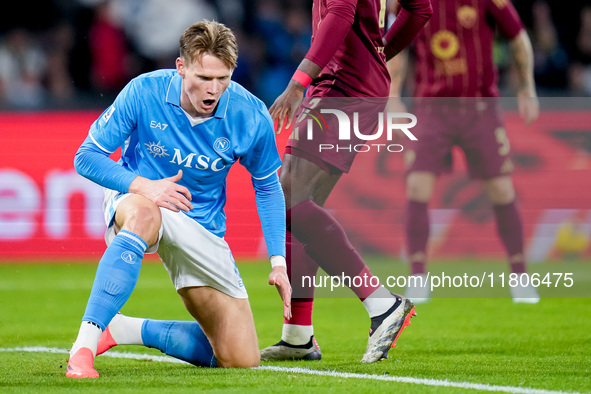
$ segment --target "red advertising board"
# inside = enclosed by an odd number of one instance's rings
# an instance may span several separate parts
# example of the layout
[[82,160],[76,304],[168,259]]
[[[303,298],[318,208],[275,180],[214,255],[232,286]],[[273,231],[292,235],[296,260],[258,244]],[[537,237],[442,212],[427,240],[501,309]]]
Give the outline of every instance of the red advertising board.
[[[45,112],[41,113],[0,113],[0,260],[29,259],[72,259],[100,257],[105,247],[103,236],[105,227],[101,212],[102,196],[101,188],[78,175],[73,168],[74,153],[86,137],[90,125],[99,116],[101,112]],[[228,226],[227,239],[238,257],[256,257],[261,255],[260,249],[262,234],[255,207],[254,194],[248,173],[241,165],[236,165],[230,172],[228,180],[228,202],[227,206]]]
[[[35,259],[64,260],[86,258],[96,260],[106,247],[103,240],[104,224],[101,211],[102,189],[77,175],[73,168],[74,153],[87,134],[90,124],[99,116],[99,112],[45,112],[41,113],[0,113],[0,261]],[[552,256],[557,233],[563,224],[572,220],[577,220],[588,235],[591,230],[591,112],[568,109],[544,111],[534,125],[524,127],[516,112],[508,112],[505,117],[515,163],[514,180],[523,214],[528,255],[534,260],[543,260]],[[404,212],[404,173],[401,154],[362,154],[358,155],[350,175],[343,176],[326,205],[343,224],[355,246],[363,252],[399,256],[404,250],[403,216]],[[430,252],[439,257],[478,256],[501,257],[502,249],[495,233],[494,219],[486,198],[478,184],[466,179],[461,152],[455,152],[458,165],[454,174],[440,178],[431,206],[432,232]],[[250,178],[242,166],[236,165],[230,172],[228,183],[228,230],[226,238],[238,258],[254,258],[264,256],[264,244],[256,210]],[[286,131],[278,137],[278,146],[282,153],[287,135]]]
[[[515,168],[513,178],[523,219],[528,260],[535,262],[562,256],[556,248],[558,234],[565,235],[565,229],[573,223],[575,228],[568,242],[576,242],[576,237],[589,239],[591,232],[591,111],[569,110],[544,110],[535,123],[526,128],[515,111],[505,113],[505,124],[510,141]],[[358,154],[350,174],[342,178],[326,205],[344,226],[353,244],[362,252],[398,257],[404,255],[404,238],[405,174],[402,155],[370,152]],[[463,151],[453,150],[454,173],[439,178],[430,204],[431,236],[429,246],[430,258],[484,257],[503,258],[504,251],[497,235],[493,210],[480,184],[467,178]],[[582,254],[590,257],[591,251],[587,248]]]

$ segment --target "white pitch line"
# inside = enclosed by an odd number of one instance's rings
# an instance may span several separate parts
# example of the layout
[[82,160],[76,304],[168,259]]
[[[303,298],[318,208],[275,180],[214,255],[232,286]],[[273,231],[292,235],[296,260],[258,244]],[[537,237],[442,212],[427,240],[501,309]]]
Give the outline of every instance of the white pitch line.
[[[145,360],[160,362],[190,364],[184,361],[168,356],[141,354],[122,352],[109,351],[102,354],[101,357],[122,358],[126,359]],[[49,347],[35,346],[33,347],[24,347],[4,348],[0,348],[0,352],[41,352],[52,353],[69,354],[69,350],[67,349]]]
[[[502,392],[518,394],[582,394],[573,392],[556,391],[528,388],[484,384],[465,382],[457,382],[445,380],[412,378],[413,377],[404,377],[343,372],[319,370],[297,367],[260,366],[252,369],[259,370],[267,370],[281,372],[335,377],[344,378],[364,379],[431,386],[448,387],[496,392]],[[187,364],[186,362],[167,356],[163,356],[122,352],[110,351],[100,355],[103,357],[120,358],[175,363],[180,363]],[[0,352],[26,352],[69,353],[69,349],[35,346],[37,347],[26,347],[0,348]]]

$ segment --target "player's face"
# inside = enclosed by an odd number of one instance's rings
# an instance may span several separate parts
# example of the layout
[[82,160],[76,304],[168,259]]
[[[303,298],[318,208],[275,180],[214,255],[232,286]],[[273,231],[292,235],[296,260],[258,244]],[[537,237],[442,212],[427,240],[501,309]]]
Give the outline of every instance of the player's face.
[[210,116],[214,111],[218,103],[219,99],[230,83],[233,70],[227,67],[222,60],[215,56],[208,54],[204,54],[190,64],[181,58],[177,58],[176,64],[178,73],[183,79],[181,97],[181,105],[183,109],[193,116]]

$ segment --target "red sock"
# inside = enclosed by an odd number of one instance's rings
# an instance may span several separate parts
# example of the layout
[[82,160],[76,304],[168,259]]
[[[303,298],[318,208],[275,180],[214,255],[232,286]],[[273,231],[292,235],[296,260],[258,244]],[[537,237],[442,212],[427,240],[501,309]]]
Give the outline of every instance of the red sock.
[[314,278],[318,270],[318,265],[305,251],[303,246],[298,239],[293,236],[291,232],[287,229],[286,234],[286,247],[287,257],[286,255],[288,277],[292,286],[292,300],[301,301],[312,301],[314,298],[314,292],[315,288],[312,286],[302,286],[303,282],[302,278],[307,277]]
[[426,273],[426,267],[427,263],[426,256],[426,251],[430,228],[429,228],[428,205],[429,204],[410,200],[407,203],[405,222],[406,239],[411,275],[422,274]]
[[313,325],[312,324],[313,301],[298,301],[292,300],[291,308],[292,314],[292,318],[288,320],[284,320],[284,324],[300,325],[307,326]]
[[[314,297],[314,286],[302,286],[302,277],[307,276],[313,278],[315,277],[319,266],[306,254],[301,243],[287,230],[286,234],[287,268],[288,275],[292,286],[291,309],[293,317],[289,320],[285,320],[285,324],[312,325],[312,313]],[[290,213],[288,210],[288,217]]]

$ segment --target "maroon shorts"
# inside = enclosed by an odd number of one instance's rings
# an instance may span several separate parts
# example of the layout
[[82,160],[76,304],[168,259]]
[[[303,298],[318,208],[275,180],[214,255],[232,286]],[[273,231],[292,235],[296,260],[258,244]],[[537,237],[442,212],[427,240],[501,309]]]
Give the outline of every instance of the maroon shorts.
[[[357,137],[353,129],[356,124],[360,134],[369,135],[374,133],[377,127],[379,119],[379,113],[383,111],[386,100],[366,97],[361,98],[349,97],[344,93],[331,85],[310,86],[305,98],[295,114],[290,137],[286,145],[286,152],[296,156],[304,158],[315,163],[329,173],[349,172],[355,158],[367,141]],[[350,122],[350,132],[344,140],[339,133],[340,123],[336,114],[330,113],[324,113],[323,110],[337,110],[347,115]],[[355,121],[353,113],[358,113]]]
[[438,175],[452,171],[453,166],[452,155],[452,147],[459,146],[464,152],[470,177],[480,179],[487,179],[512,173],[513,165],[510,156],[510,146],[501,117],[501,110],[497,98],[422,98],[417,100],[414,111],[417,118],[417,124],[413,130],[418,140],[409,142],[405,146],[405,156],[408,172],[417,171],[426,171]]

